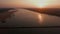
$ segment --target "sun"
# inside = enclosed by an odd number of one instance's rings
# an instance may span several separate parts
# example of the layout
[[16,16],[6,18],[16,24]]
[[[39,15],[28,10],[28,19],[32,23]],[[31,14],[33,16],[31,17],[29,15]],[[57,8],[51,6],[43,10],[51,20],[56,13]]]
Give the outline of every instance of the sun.
[[49,0],[29,0],[29,2],[33,4],[35,6],[40,8],[44,8],[45,7],[49,4]]
[[43,8],[47,6],[43,3],[38,3],[37,2],[36,7]]
[[42,8],[46,7],[48,5],[49,1],[50,0],[37,0],[39,1],[35,0],[37,1],[35,4],[37,7]]

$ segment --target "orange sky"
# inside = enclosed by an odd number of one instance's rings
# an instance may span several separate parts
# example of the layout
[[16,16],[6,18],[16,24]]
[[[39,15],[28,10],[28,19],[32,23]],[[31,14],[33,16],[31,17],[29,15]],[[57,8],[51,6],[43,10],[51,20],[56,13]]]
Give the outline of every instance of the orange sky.
[[43,7],[50,8],[60,8],[60,0],[0,0],[0,7],[23,7],[28,8],[26,7],[33,8],[31,7],[36,8],[34,7],[39,8],[37,7],[41,8],[45,8]]

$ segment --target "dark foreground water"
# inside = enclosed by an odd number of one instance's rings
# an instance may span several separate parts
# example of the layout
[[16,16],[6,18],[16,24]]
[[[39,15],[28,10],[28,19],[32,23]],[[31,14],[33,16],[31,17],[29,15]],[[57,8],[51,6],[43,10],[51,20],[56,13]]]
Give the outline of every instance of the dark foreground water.
[[34,27],[47,26],[60,26],[60,17],[54,16],[43,14],[35,13],[35,12],[23,9],[18,9],[18,11],[17,12],[7,13],[9,12],[1,13],[0,12],[0,16],[1,16],[3,17],[0,17],[0,21],[1,21],[1,19],[6,21],[6,23],[2,23],[0,22],[0,27]]

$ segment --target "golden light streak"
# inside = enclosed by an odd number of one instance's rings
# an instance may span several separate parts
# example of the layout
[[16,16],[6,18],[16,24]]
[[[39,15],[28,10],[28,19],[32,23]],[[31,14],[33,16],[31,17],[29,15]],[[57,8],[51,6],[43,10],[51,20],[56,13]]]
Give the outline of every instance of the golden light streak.
[[41,14],[38,14],[38,19],[40,24],[44,23],[43,22],[43,18]]

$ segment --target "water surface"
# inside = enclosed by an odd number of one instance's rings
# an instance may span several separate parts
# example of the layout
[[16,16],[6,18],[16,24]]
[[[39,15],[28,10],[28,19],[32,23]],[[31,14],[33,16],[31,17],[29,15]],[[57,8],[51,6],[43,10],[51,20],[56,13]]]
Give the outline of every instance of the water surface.
[[[57,16],[51,16],[51,15],[47,15],[47,14],[36,13],[37,12],[29,11],[29,10],[25,10],[25,9],[18,9],[18,11],[17,12],[15,12],[14,13],[12,12],[12,13],[8,13],[7,11],[6,13],[0,13],[0,15],[4,15],[6,21],[6,23],[2,23],[0,22],[0,27],[3,27],[6,26],[6,27],[40,27],[40,26],[60,26],[60,17],[57,17]],[[9,17],[6,17],[6,16],[9,16]],[[5,15],[7,15],[5,16]],[[2,19],[0,18],[0,19]],[[8,14],[7,14],[8,13]]]

